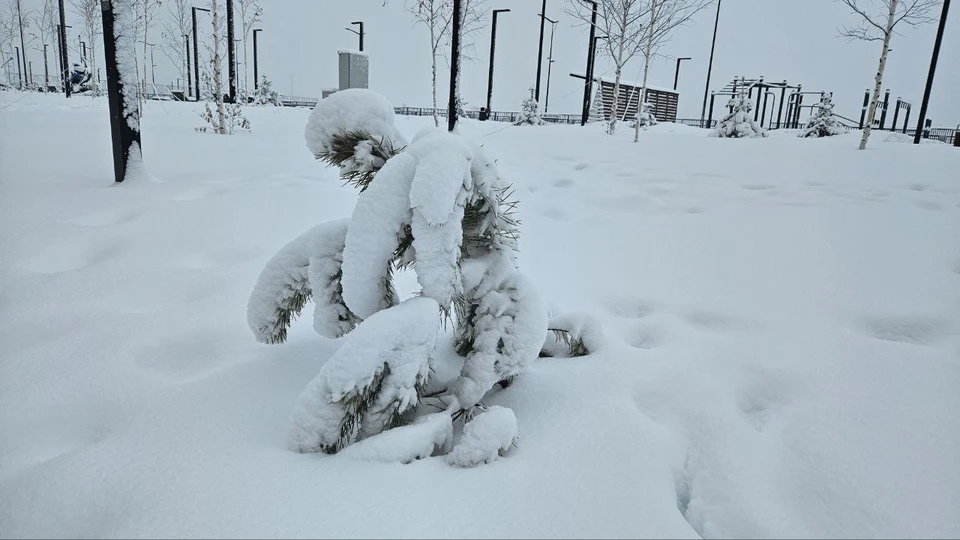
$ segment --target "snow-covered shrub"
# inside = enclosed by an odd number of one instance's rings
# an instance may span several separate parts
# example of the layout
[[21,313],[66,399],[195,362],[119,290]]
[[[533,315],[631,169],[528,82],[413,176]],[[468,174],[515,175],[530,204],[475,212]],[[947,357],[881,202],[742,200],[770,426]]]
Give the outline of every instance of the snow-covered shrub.
[[798,136],[805,138],[808,137],[825,137],[843,134],[847,131],[838,121],[833,112],[833,104],[830,95],[823,95],[819,103],[816,114],[810,118],[807,128]]
[[261,75],[261,78],[256,89],[252,95],[252,105],[263,106],[268,105],[279,106],[281,105],[278,92],[272,89],[272,82],[268,79],[266,75]]
[[766,137],[767,133],[752,117],[751,112],[754,106],[742,89],[739,94],[731,98],[727,106],[733,110],[720,120],[713,134],[715,137],[729,138]]
[[538,103],[535,97],[535,92],[533,88],[529,88],[530,96],[522,102],[521,117],[516,123],[516,125],[542,125],[545,123],[541,117]]
[[641,103],[641,109],[635,120],[635,128],[637,124],[641,127],[656,125],[657,121],[653,112],[653,105],[647,102]]
[[[548,314],[532,282],[517,270],[515,254],[518,231],[510,189],[485,151],[459,136],[430,128],[422,131],[408,144],[394,126],[394,110],[385,98],[367,89],[348,89],[321,100],[311,114],[305,130],[307,146],[317,159],[340,168],[340,176],[359,189],[359,198],[351,218],[322,224],[296,238],[271,258],[261,274],[248,302],[248,323],[257,339],[268,344],[284,342],[287,328],[311,298],[315,301],[314,328],[325,337],[345,336],[345,342],[303,392],[291,422],[290,447],[303,452],[336,452],[359,440],[368,441],[358,455],[392,456],[403,462],[422,457],[448,439],[437,424],[419,428],[413,415],[429,380],[431,359],[441,321],[454,320],[456,352],[465,357],[459,377],[446,389],[434,393],[449,420],[472,417],[484,395],[499,383],[504,387],[537,358],[548,334]],[[393,283],[394,270],[412,268],[422,289],[417,297],[401,302]],[[593,343],[575,325],[568,324],[559,330],[569,334],[571,355],[589,354]],[[376,441],[381,432],[402,426],[409,427]],[[404,447],[391,454],[381,449],[392,442]]]

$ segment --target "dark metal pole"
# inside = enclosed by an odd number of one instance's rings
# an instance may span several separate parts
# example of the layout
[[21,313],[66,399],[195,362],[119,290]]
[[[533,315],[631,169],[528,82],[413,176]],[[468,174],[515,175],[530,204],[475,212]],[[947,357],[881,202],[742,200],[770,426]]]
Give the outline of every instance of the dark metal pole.
[[590,105],[590,100],[592,95],[593,73],[593,61],[595,42],[595,36],[597,16],[597,2],[592,0],[584,0],[592,4],[592,12],[589,36],[586,66],[584,74],[586,78],[583,97],[581,126],[584,126],[588,121]]
[[200,101],[202,93],[200,87],[200,71],[198,53],[198,43],[197,22],[196,15],[197,11],[202,11],[209,12],[209,10],[204,8],[192,7],[192,19],[193,41],[194,48],[193,49],[194,68],[195,70],[194,77],[196,101]]
[[59,17],[60,21],[59,28],[59,42],[61,62],[61,75],[63,82],[65,97],[69,98],[71,94],[72,90],[70,82],[69,63],[67,48],[64,0],[59,0]]
[[677,58],[675,74],[675,78],[673,88],[675,90],[677,89],[679,72],[681,61],[692,59],[689,57],[681,57]]
[[43,52],[44,56],[44,73],[45,77],[44,92],[46,92],[49,86],[49,79],[48,56],[48,44],[44,44]]
[[[111,126],[115,181],[119,183],[124,181],[131,152],[140,150],[140,131],[130,126],[140,124],[135,121],[131,122],[129,116],[137,121],[139,114],[136,108],[124,108],[125,92],[136,92],[136,88],[127,88],[125,80],[121,76],[117,62],[117,34],[114,28],[114,13],[112,7],[112,0],[101,0],[103,26],[104,48]],[[121,38],[129,40],[133,44],[133,37],[128,35]]]
[[[156,87],[155,74],[155,61],[154,56],[155,44],[149,44],[151,48],[151,81],[154,87]],[[156,91],[156,88],[153,89]]]
[[[26,51],[24,35],[22,15],[21,0],[17,0],[17,7],[19,22],[21,42],[21,49],[23,54],[22,60],[24,73],[27,73],[28,69],[26,55]],[[21,82],[21,90],[23,87],[22,80]]]
[[706,126],[703,125],[703,120],[701,120],[701,127],[704,127],[708,129],[711,127],[715,101],[716,93],[711,91],[710,98],[709,114],[706,120]]
[[453,0],[452,40],[451,49],[451,64],[450,87],[448,107],[448,131],[452,132],[455,129],[457,120],[456,102],[460,55],[460,41],[462,0]]
[[233,0],[226,0],[227,30],[228,52],[229,94],[229,103],[236,103],[237,83],[236,85],[237,73],[237,66],[235,62],[236,55],[235,52],[234,29],[234,17]]
[[28,61],[28,85],[32,90],[34,87],[34,85],[32,71],[32,61]]
[[889,104],[890,93],[890,89],[886,89],[885,95],[883,103],[883,107],[881,113],[879,128],[878,128],[881,132],[884,128]]
[[906,112],[904,117],[904,121],[902,131],[903,134],[906,134],[907,132],[909,121],[910,114],[912,107],[912,105],[908,103],[906,107]]
[[782,117],[784,102],[786,98],[786,81],[784,81],[784,85],[781,90],[781,96],[779,102],[778,112],[777,117],[777,129],[780,129]]
[[767,106],[768,100],[770,95],[774,95],[774,99],[776,100],[775,95],[768,90],[764,92],[763,104],[763,108],[760,120],[760,126],[762,127],[765,120]]
[[498,14],[501,12],[509,12],[511,9],[495,9],[492,13],[492,23],[488,80],[488,86],[486,106],[487,115],[485,119],[489,117],[492,105],[493,78],[494,74],[495,46]]
[[552,71],[552,64],[554,61],[552,57],[554,38],[555,26],[558,21],[547,19],[552,24],[551,28],[550,43],[548,57],[548,70],[545,96],[544,113],[548,112],[550,83]]
[[352,25],[359,25],[359,31],[348,28],[344,28],[347,30],[359,36],[359,51],[363,53],[364,45],[364,38],[365,34],[364,27],[364,23],[361,21],[356,21],[349,23]]
[[23,77],[23,73],[21,69],[21,56],[19,47],[14,47],[16,52],[17,67],[18,73],[18,88],[22,90],[24,86]]
[[541,21],[539,37],[538,58],[535,87],[535,99],[538,103],[540,99],[540,87],[542,63],[544,32],[546,19],[545,21],[546,0],[542,0],[542,8],[540,13]]
[[717,10],[711,47],[711,51],[708,65],[708,69],[705,87],[703,103],[701,115],[701,127],[703,127],[704,114],[706,109],[707,98],[709,91],[709,87],[712,70],[712,66],[714,55],[717,31],[718,27],[721,4],[722,0],[717,0]]
[[185,100],[192,96],[193,89],[192,88],[192,76],[191,72],[190,51],[190,45],[189,34],[184,34],[185,42],[186,77],[187,89],[187,93],[185,97]]
[[253,54],[254,70],[255,86],[255,90],[258,89],[259,84],[258,67],[258,48],[257,33],[263,30],[261,29],[253,29]]
[[919,114],[918,126],[914,138],[914,144],[920,143],[922,129],[926,118],[927,110],[936,68],[950,3],[950,0],[943,0],[943,5],[929,70],[924,93]]

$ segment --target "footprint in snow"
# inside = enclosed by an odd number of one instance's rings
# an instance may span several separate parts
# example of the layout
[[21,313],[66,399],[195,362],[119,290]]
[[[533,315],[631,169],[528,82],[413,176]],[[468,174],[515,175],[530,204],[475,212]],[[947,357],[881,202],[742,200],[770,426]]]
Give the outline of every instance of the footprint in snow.
[[919,183],[913,183],[908,186],[908,189],[915,191],[924,191],[929,187],[927,184],[921,183],[917,182]]
[[943,206],[939,203],[935,201],[931,200],[917,200],[913,202],[917,207],[925,210],[938,211],[942,210]]
[[137,211],[108,209],[110,210],[99,211],[88,213],[75,218],[66,219],[61,221],[62,224],[86,227],[102,227],[123,224],[131,221],[137,218],[141,213]]
[[721,333],[732,330],[743,329],[748,325],[745,322],[737,318],[713,312],[705,311],[694,311],[686,314],[683,317],[689,324],[701,330],[717,332]]
[[737,404],[740,411],[745,421],[758,432],[762,431],[777,411],[794,400],[800,384],[797,378],[789,374],[763,370],[756,370],[748,379],[747,384],[741,389]]
[[575,183],[575,181],[569,178],[558,178],[551,182],[554,187],[559,188],[567,188],[572,187]]
[[926,316],[868,316],[861,325],[868,335],[880,340],[904,343],[915,345],[933,345],[948,335],[949,326],[944,318]]
[[764,191],[774,189],[776,186],[769,184],[745,184],[741,186],[744,189],[754,191]]
[[535,212],[549,219],[560,221],[567,221],[570,217],[569,212],[563,209],[551,206],[550,206],[533,210]]
[[639,319],[647,317],[655,311],[653,303],[643,299],[619,297],[607,300],[606,304],[607,312],[614,316],[624,318]]
[[625,342],[630,346],[639,349],[650,350],[660,348],[666,341],[666,335],[662,328],[649,325],[641,325],[631,330],[629,334],[624,337]]
[[590,167],[590,164],[586,162],[579,162],[573,166],[574,170],[580,171],[586,169]]

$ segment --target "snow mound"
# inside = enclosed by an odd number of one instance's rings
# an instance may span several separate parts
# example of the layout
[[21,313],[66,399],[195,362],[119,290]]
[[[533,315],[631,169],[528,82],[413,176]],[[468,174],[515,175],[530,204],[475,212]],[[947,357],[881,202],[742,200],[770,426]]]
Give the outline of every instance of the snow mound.
[[[301,452],[336,452],[364,435],[378,433],[395,416],[417,405],[417,387],[425,383],[429,373],[429,358],[435,348],[439,325],[437,318],[438,305],[434,300],[424,297],[414,297],[396,306],[376,313],[365,320],[351,333],[344,344],[329,360],[301,394],[291,420],[289,440],[291,449]],[[371,394],[376,394],[376,401],[369,408],[350,404]],[[349,415],[357,416],[354,422]]]
[[395,463],[408,463],[431,456],[435,449],[446,447],[452,438],[452,418],[446,411],[419,417],[413,424],[391,429],[358,442],[344,449],[341,455],[353,460]]
[[[914,140],[914,136],[901,133],[891,133],[882,139],[883,142],[913,144]],[[943,142],[937,139],[925,138],[921,138],[921,144],[944,144]]]
[[309,117],[305,131],[305,137],[308,148],[315,156],[332,151],[334,137],[351,133],[363,132],[378,140],[389,140],[397,147],[407,143],[394,124],[394,110],[390,102],[384,97],[373,91],[365,89],[346,89],[332,94],[325,99],[319,100]]
[[517,439],[517,418],[511,409],[499,406],[494,406],[476,416],[464,426],[463,436],[447,457],[448,463],[454,466],[463,467],[472,467],[494,461],[500,456],[504,454]]

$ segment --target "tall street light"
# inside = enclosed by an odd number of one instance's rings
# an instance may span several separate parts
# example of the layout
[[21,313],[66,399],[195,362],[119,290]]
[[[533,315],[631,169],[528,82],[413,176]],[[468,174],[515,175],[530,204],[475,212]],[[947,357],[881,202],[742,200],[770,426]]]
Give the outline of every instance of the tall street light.
[[229,103],[236,103],[237,85],[237,66],[235,60],[236,56],[235,52],[236,46],[234,35],[234,17],[233,0],[226,0],[227,30],[228,60],[229,90],[228,88]]
[[717,10],[713,35],[709,60],[702,107],[700,122],[700,127],[710,127],[703,125],[705,119],[707,99],[709,91],[710,80],[714,55],[717,32],[719,20],[721,4],[722,0],[717,0]]
[[185,50],[186,72],[186,76],[187,92],[185,98],[189,98],[192,94],[192,76],[191,72],[190,51],[190,34],[183,34],[185,41]]
[[596,1],[592,0],[581,0],[593,5],[588,43],[588,48],[585,72],[584,74],[586,78],[583,97],[581,127],[586,124],[589,116],[590,100],[592,94],[593,74],[593,60],[595,49],[595,35],[598,5]]
[[258,42],[257,33],[262,31],[262,29],[253,29],[253,54],[255,86],[255,90],[258,89],[259,84],[258,67]]
[[148,46],[150,46],[151,56],[151,82],[154,87],[154,92],[156,87],[155,74],[155,68],[156,66],[154,56],[154,47],[157,45],[154,43],[147,43]]
[[18,77],[18,88],[22,90],[24,86],[23,75],[20,50],[19,47],[14,47],[16,52],[17,63]]
[[495,44],[496,38],[498,13],[510,12],[510,9],[496,9],[492,11],[492,24],[490,50],[488,85],[486,108],[486,115],[485,119],[489,117],[491,111],[492,103],[493,80],[494,72]]
[[542,8],[540,14],[541,19],[539,39],[538,56],[536,77],[535,90],[535,100],[539,102],[540,98],[540,86],[542,63],[544,34],[546,18],[545,14],[546,6],[546,0],[542,0]]
[[460,39],[462,4],[462,0],[453,0],[453,5],[451,43],[451,71],[449,89],[448,112],[448,131],[453,132],[456,126],[457,116],[456,105],[457,87],[459,71],[460,55]]
[[675,78],[673,88],[675,90],[677,90],[678,80],[680,65],[681,61],[686,60],[690,60],[690,57],[678,57],[677,60],[676,65]]
[[[23,69],[26,74],[27,70],[26,49],[25,45],[24,32],[22,16],[21,0],[17,0],[17,8],[19,20],[20,33],[21,41],[21,50],[23,54],[22,60],[23,64]],[[21,89],[23,88],[22,79],[21,80]]]
[[345,29],[359,36],[359,51],[363,53],[364,47],[364,34],[365,36],[364,27],[364,23],[361,21],[355,21],[350,23],[352,25],[359,25],[359,31],[355,30],[351,28],[347,27]]
[[545,96],[544,113],[548,111],[550,83],[552,70],[552,63],[554,63],[552,56],[554,37],[555,27],[558,21],[550,19],[542,15],[543,19],[551,23],[550,43],[548,57],[548,68],[546,88]]
[[193,42],[193,56],[195,72],[194,75],[194,82],[196,98],[195,101],[199,102],[201,94],[200,85],[198,49],[197,28],[197,11],[209,12],[211,10],[204,8],[192,7],[192,20]]
[[921,137],[926,115],[940,49],[946,21],[950,4],[950,0],[943,0],[942,12],[939,23],[938,30],[931,59],[931,62],[926,83],[925,90],[921,105],[918,124],[914,138],[914,144],[919,144]]
[[66,99],[70,97],[72,90],[69,78],[67,43],[66,32],[64,0],[59,0],[59,20],[58,31],[60,52],[61,70],[61,76]]

